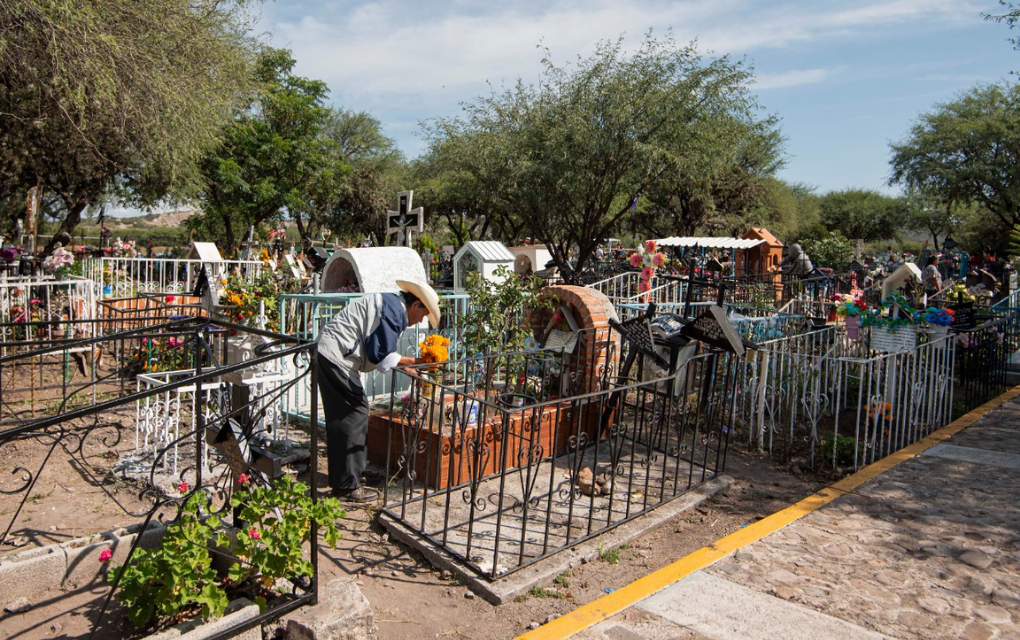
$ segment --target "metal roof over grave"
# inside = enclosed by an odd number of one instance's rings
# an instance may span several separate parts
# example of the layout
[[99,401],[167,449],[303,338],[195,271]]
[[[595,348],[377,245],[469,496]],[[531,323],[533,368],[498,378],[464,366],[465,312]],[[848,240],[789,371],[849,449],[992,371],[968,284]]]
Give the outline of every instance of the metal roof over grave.
[[660,239],[654,241],[658,247],[695,247],[711,249],[737,249],[741,250],[753,248],[766,242],[762,239],[731,238],[699,237],[685,237],[674,236],[666,238]]
[[512,272],[514,267],[515,255],[509,251],[503,243],[496,241],[469,241],[464,244],[454,257],[454,286],[456,291],[463,291],[466,287],[466,275],[472,271],[479,272],[484,279],[499,282],[503,280],[495,275],[495,270],[502,265]]

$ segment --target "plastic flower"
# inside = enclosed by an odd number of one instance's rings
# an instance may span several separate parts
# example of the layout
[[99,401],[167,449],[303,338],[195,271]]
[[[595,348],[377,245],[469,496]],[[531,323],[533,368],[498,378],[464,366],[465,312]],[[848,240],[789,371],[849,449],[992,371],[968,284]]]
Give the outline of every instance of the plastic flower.
[[642,266],[643,261],[642,257],[639,253],[635,253],[630,256],[629,260],[629,264],[633,267],[637,268]]
[[529,351],[537,350],[539,346],[537,341],[534,337],[529,335],[525,338],[524,343],[524,348]]
[[112,559],[113,555],[112,551],[109,549],[104,549],[99,556],[99,560],[102,564],[108,562]]
[[176,300],[175,296],[171,295],[167,295],[164,300],[168,303],[172,303]]
[[654,275],[654,271],[652,267],[645,267],[641,272],[641,276],[640,276],[642,280],[649,280]]
[[650,284],[648,280],[641,280],[638,286],[639,292],[644,293],[648,292],[651,288]]
[[657,267],[663,266],[665,262],[665,256],[660,251],[652,256],[652,264]]
[[644,248],[645,252],[649,254],[655,253],[656,249],[656,244],[654,240],[649,240],[645,242]]

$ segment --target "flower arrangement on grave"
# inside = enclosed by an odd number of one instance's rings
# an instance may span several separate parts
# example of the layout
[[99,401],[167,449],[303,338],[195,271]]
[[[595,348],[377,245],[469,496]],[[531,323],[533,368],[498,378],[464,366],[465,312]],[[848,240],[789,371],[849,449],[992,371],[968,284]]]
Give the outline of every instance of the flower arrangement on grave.
[[138,253],[135,241],[131,240],[126,242],[117,237],[114,241],[112,245],[104,249],[104,254],[109,257],[126,257],[130,258],[137,257]]
[[962,299],[963,302],[975,302],[978,298],[969,291],[965,284],[961,283],[958,283],[949,288],[948,290],[944,291],[943,296],[948,302],[956,302]]
[[419,357],[427,363],[433,363],[437,364],[446,362],[449,358],[448,348],[451,340],[439,334],[431,334],[419,343]]
[[666,260],[665,255],[657,250],[656,244],[653,240],[649,240],[635,253],[631,255],[629,262],[632,267],[641,269],[639,285],[639,291],[643,293],[648,292],[651,288],[650,281],[654,274],[657,268],[664,266]]
[[859,289],[852,289],[849,293],[841,294],[835,294],[829,299],[835,303],[835,309],[837,316],[841,318],[852,317],[857,317],[863,315],[869,308],[863,299],[863,292]]
[[268,234],[268,239],[271,241],[278,240],[282,242],[286,236],[286,229],[281,227],[281,228],[270,230]]
[[75,262],[74,255],[68,250],[59,245],[50,255],[46,257],[42,264],[44,271],[61,277],[66,274],[71,265]]
[[[870,309],[862,316],[862,326],[887,327],[891,332],[902,326],[920,326],[924,327],[937,326],[945,327],[951,324],[954,318],[954,310],[931,307],[922,310],[912,308],[901,294],[893,293],[879,304],[876,308]],[[898,314],[891,313],[894,306],[900,310]]]
[[279,296],[286,291],[286,277],[281,273],[264,270],[249,280],[235,274],[221,281],[222,288],[219,293],[219,304],[229,307],[226,313],[229,320],[238,324],[245,324],[256,321],[259,315],[261,302],[265,313],[265,329],[269,331],[278,331],[280,325]]
[[13,263],[18,259],[22,252],[22,249],[15,247],[8,247],[6,248],[0,249],[0,262],[7,264]]
[[185,337],[172,335],[163,336],[143,337],[131,357],[131,365],[142,373],[155,373],[167,371],[177,371],[190,368],[193,350],[186,347]]
[[[117,598],[126,606],[129,620],[140,627],[157,627],[194,615],[210,618],[222,615],[231,598],[244,597],[257,603],[264,610],[270,601],[284,595],[277,585],[287,579],[297,585],[307,585],[314,571],[311,562],[304,557],[304,545],[310,540],[312,519],[317,522],[325,542],[334,548],[341,537],[335,521],[347,516],[336,498],[311,499],[308,485],[292,480],[288,474],[271,484],[241,472],[228,506],[238,509],[237,519],[245,523],[233,538],[225,533],[227,526],[217,514],[210,498],[212,493],[201,489],[191,490],[185,481],[177,489],[183,493],[176,519],[168,525],[160,544],[152,549],[137,548],[128,563],[122,566],[112,565],[106,574],[107,582],[118,583]],[[212,552],[236,559],[222,578],[212,566]],[[114,554],[107,549],[98,558],[102,564],[110,563]],[[208,542],[215,538],[217,548],[211,552]]]

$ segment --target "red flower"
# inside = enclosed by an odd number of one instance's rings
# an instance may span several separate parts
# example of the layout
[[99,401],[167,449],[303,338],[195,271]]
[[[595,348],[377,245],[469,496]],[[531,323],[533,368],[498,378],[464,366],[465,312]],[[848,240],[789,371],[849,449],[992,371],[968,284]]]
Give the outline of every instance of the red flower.
[[260,535],[257,529],[253,528],[248,531],[249,536],[253,539],[259,539]]
[[189,490],[189,486],[186,481],[182,481],[179,486],[178,489],[180,493],[184,493],[188,491]]
[[171,295],[167,295],[164,300],[168,303],[172,303],[176,300],[175,296]]
[[248,483],[251,479],[249,475],[245,473],[241,473],[238,477],[238,483],[243,485]]
[[101,563],[105,563],[111,560],[113,555],[111,549],[105,549],[100,553],[99,560]]

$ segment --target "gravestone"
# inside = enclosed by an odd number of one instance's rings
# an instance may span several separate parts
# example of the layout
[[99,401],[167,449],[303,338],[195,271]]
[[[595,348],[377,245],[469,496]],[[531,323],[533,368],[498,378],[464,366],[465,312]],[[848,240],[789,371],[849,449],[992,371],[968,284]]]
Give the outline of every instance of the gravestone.
[[707,311],[686,325],[681,331],[682,335],[696,341],[702,342],[736,355],[740,356],[744,354],[745,350],[742,340],[726,316],[725,311],[717,305],[711,305]]
[[947,305],[948,308],[954,311],[954,321],[951,326],[955,330],[965,330],[974,328],[976,325],[976,321],[974,313],[974,303],[971,301],[967,302],[961,302]]
[[398,206],[396,211],[387,211],[388,216],[387,225],[387,235],[397,232],[400,244],[405,247],[411,247],[410,231],[424,232],[424,211],[422,207],[412,208],[413,191],[403,191],[398,193]]
[[609,324],[620,333],[623,338],[641,353],[650,359],[660,368],[667,369],[670,363],[656,351],[650,322],[646,314],[622,323],[610,319]]

